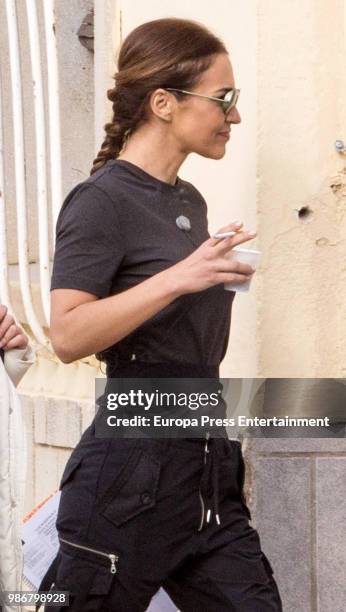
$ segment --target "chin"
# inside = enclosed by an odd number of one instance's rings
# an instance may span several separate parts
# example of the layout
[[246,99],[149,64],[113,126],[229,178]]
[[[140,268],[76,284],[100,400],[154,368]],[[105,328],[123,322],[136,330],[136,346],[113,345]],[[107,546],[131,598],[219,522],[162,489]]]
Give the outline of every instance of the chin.
[[198,154],[206,158],[218,160],[218,159],[222,159],[225,155],[226,151],[225,145],[224,147],[220,148],[221,147],[207,150],[199,151],[198,150]]

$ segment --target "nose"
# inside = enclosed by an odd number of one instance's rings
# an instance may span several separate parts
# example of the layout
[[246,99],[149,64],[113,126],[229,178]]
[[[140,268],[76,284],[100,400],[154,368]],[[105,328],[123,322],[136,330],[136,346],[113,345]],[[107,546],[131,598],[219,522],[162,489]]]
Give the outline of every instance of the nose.
[[241,117],[236,106],[233,106],[229,111],[226,116],[226,121],[230,123],[239,124],[241,121]]

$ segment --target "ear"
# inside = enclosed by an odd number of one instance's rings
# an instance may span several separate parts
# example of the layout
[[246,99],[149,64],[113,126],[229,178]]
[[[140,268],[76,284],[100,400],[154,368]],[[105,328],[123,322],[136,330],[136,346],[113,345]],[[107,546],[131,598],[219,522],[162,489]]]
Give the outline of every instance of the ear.
[[151,95],[149,101],[149,105],[152,113],[161,119],[165,121],[171,121],[173,108],[173,96],[169,96],[169,92],[161,88],[155,90]]

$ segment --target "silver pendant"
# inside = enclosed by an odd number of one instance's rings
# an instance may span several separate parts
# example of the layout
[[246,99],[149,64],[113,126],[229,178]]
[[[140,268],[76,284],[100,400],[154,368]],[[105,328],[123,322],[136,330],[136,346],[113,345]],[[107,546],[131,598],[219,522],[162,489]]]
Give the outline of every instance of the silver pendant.
[[186,216],[182,215],[180,215],[176,220],[176,224],[178,228],[184,231],[190,231],[191,229],[191,225],[190,221]]

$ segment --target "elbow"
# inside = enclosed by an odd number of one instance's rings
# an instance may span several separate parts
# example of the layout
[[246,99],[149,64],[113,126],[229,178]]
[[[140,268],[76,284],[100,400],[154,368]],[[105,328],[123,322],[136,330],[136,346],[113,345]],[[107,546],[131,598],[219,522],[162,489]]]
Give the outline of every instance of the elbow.
[[69,364],[75,361],[76,357],[73,351],[71,346],[69,344],[68,339],[64,333],[59,334],[51,330],[50,331],[50,337],[53,349],[58,358],[65,364]]
[[65,364],[70,364],[77,360],[77,359],[70,354],[63,351],[58,352],[60,353],[56,352],[56,353],[60,360],[61,361]]

